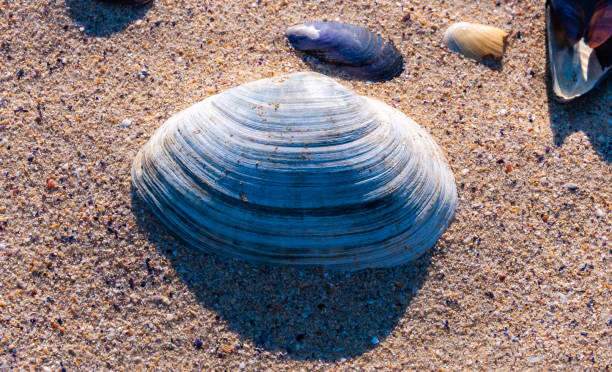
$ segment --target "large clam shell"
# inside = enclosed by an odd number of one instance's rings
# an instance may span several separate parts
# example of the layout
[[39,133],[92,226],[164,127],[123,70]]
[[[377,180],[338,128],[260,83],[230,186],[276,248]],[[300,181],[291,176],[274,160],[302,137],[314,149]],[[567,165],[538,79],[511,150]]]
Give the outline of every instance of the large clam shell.
[[324,75],[310,72],[293,74],[261,80],[234,88],[204,100],[173,116],[157,130],[136,156],[132,170],[133,183],[137,192],[166,225],[189,244],[205,251],[261,263],[323,266],[345,270],[392,266],[415,259],[432,246],[454,216],[457,200],[454,179],[441,150],[424,130],[402,113],[379,101],[358,95]]
[[[605,56],[609,54],[610,42],[601,45],[596,50],[590,47],[583,36],[574,43],[568,32],[573,32],[571,26],[569,29],[563,18],[559,17],[549,3],[546,9],[548,46],[550,70],[553,83],[553,91],[561,101],[568,101],[583,95],[594,88],[597,84],[608,76],[612,70],[612,67]],[[580,35],[585,35],[584,31]]]
[[450,26],[445,33],[444,37],[444,41],[450,50],[463,55],[469,58],[479,61],[486,57],[492,57],[500,60],[503,56],[505,44],[505,40],[508,35],[505,31],[496,27],[485,25],[466,22],[459,22]]
[[390,41],[385,41],[382,37],[367,29],[359,26],[337,22],[315,22],[301,24],[290,27],[286,30],[285,35],[296,50],[315,56],[322,61],[334,64],[351,76],[356,78],[374,81],[383,81],[392,79],[400,75],[403,70],[403,57]]

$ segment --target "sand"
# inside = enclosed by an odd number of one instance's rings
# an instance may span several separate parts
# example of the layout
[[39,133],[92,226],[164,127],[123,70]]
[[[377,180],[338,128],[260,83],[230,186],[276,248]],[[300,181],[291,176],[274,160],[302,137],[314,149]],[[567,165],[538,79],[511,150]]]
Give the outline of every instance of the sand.
[[[27,370],[371,370],[608,370],[612,364],[611,228],[612,214],[612,84],[609,80],[587,96],[564,106],[553,101],[546,64],[543,1],[268,1],[155,0],[153,8],[122,10],[84,0],[1,0],[0,6],[0,369]],[[330,74],[361,94],[373,96],[404,112],[428,130],[445,150],[456,177],[460,200],[455,220],[431,253],[414,265],[352,273],[256,266],[194,252],[170,234],[131,192],[130,163],[138,150],[167,117],[213,94],[248,81],[312,68]],[[384,84],[353,81],[293,53],[282,33],[285,27],[302,21],[335,19],[366,26],[391,39],[406,57],[403,75]],[[476,63],[446,50],[441,41],[446,27],[460,20],[496,25],[511,33],[502,65]]]

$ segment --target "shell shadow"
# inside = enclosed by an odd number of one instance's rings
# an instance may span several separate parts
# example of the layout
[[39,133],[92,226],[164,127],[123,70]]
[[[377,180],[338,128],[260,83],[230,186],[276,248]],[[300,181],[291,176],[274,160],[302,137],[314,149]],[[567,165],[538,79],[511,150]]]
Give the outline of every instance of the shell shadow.
[[506,38],[503,43],[503,49],[501,58],[497,59],[491,56],[486,56],[479,61],[478,63],[485,66],[494,71],[502,72],[504,67],[504,57],[511,42]]
[[549,118],[555,146],[561,147],[566,138],[575,132],[582,131],[589,139],[593,147],[606,163],[612,163],[612,79],[606,79],[588,93],[569,102],[559,102],[553,90],[552,74],[550,68],[550,57],[548,49],[548,39],[546,39],[546,71],[545,75]]
[[66,0],[68,14],[75,23],[83,26],[88,34],[95,37],[107,37],[113,34],[121,31],[135,21],[143,17],[152,6],[152,3],[144,6],[125,6],[103,2],[96,0]]
[[375,338],[381,341],[392,332],[411,300],[425,280],[431,254],[427,254],[413,264],[387,269],[371,269],[348,273],[324,270],[315,268],[299,269],[289,267],[257,265],[207,254],[191,248],[170,233],[153,214],[132,188],[132,211],[136,217],[139,228],[144,231],[150,241],[172,264],[176,273],[203,306],[216,313],[230,329],[254,344],[256,348],[274,353],[280,359],[335,361],[360,355],[376,347]]
[[[336,65],[322,61],[315,57],[293,49],[292,52],[300,58],[308,67],[312,71],[320,73],[336,79],[340,79],[350,81],[371,81],[377,83],[383,83],[392,80],[401,76],[405,70],[405,66],[402,64],[402,72],[396,76],[381,80],[377,80],[373,81],[368,79],[358,77],[350,74],[342,69],[342,66]],[[292,46],[287,43],[290,48]]]
[[[496,59],[488,57],[484,57],[481,61],[478,61],[478,63],[485,66],[494,71],[498,71],[499,72],[503,71],[503,59]],[[505,51],[505,46],[504,49]]]

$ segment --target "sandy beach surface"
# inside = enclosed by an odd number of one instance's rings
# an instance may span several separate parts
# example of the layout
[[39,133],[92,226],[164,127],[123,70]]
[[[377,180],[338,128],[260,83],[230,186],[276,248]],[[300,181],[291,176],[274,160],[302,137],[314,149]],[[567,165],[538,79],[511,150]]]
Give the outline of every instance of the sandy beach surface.
[[[85,0],[0,0],[0,370],[203,370],[207,371],[338,370],[608,370],[612,365],[612,83],[610,79],[587,96],[567,105],[553,101],[546,62],[544,4],[540,0],[380,1],[227,1],[155,0],[153,7],[124,9]],[[280,74],[314,69],[332,76],[361,94],[375,97],[407,114],[430,132],[444,150],[454,172],[460,199],[455,220],[430,254],[413,265],[351,273],[260,266],[198,253],[170,234],[131,191],[130,166],[135,153],[170,115],[214,94],[243,83]],[[298,22],[334,19],[365,26],[392,40],[405,57],[405,73],[390,82],[374,83],[344,79],[340,73],[294,53],[283,35],[285,28]],[[497,25],[510,33],[502,65],[479,64],[451,52],[441,42],[446,27],[461,20]]]

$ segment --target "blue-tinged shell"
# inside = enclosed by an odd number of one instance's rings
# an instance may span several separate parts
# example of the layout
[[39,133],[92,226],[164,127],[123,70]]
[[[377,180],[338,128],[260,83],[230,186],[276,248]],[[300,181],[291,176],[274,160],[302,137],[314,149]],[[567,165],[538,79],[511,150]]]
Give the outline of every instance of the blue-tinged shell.
[[559,18],[559,22],[567,37],[572,44],[577,43],[583,36],[587,22],[586,21],[587,14],[591,5],[592,0],[550,0],[556,16]]
[[575,45],[583,36],[587,45],[592,48],[596,48],[605,43],[612,35],[612,0],[549,0],[554,11],[554,15],[558,20],[559,28],[563,30],[570,43]]
[[324,75],[309,72],[265,79],[237,87],[211,97],[173,116],[163,124],[139,152],[133,163],[132,178],[136,190],[162,222],[193,247],[217,254],[261,263],[318,266],[347,270],[392,266],[416,259],[433,246],[454,216],[457,200],[454,178],[442,152],[426,132],[402,113],[379,101],[358,95]]
[[[546,5],[546,16],[549,62],[554,92],[560,101],[569,101],[585,94],[594,88],[598,84],[612,74],[612,42],[609,37],[610,31],[606,29],[605,25],[608,19],[605,11],[594,20],[587,17],[593,23],[592,29],[585,33],[584,30],[579,33],[574,32],[572,28],[574,24],[566,19],[569,12],[565,10],[565,18],[557,13],[558,9],[564,10],[560,4],[567,5],[576,2],[557,0]],[[583,2],[579,6],[596,5],[593,0]],[[573,40],[575,35],[579,35],[579,40]],[[593,49],[588,43],[598,46]],[[591,10],[586,14],[592,14]]]
[[595,0],[593,7],[593,14],[589,22],[588,29],[585,38],[587,43],[590,47],[595,48],[602,46],[606,41],[612,38],[612,0]]
[[365,80],[380,81],[390,80],[402,74],[403,68],[403,58],[400,52],[395,48],[391,42],[385,40],[378,35],[362,27],[338,22],[317,22],[313,23],[306,23],[290,27],[286,30],[285,34],[292,46],[297,50],[316,57],[322,61],[336,65],[353,77]]

